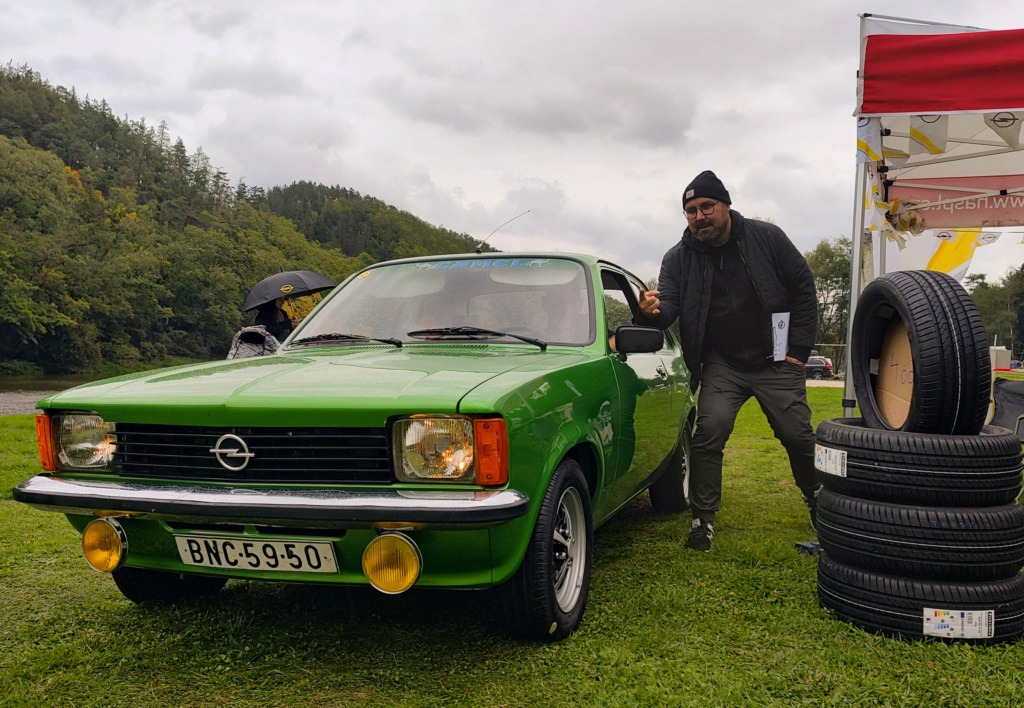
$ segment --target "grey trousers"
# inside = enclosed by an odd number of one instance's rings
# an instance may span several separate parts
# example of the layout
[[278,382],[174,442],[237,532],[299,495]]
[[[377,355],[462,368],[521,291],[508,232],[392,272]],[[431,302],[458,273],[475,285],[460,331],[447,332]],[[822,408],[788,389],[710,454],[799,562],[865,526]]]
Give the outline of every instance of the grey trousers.
[[815,436],[811,424],[811,412],[807,402],[805,372],[803,368],[789,362],[776,362],[758,372],[746,372],[730,367],[719,355],[711,354],[703,364],[698,401],[698,412],[690,459],[689,500],[695,517],[713,518],[720,506],[722,485],[723,450],[732,432],[739,409],[752,396],[756,398],[776,437],[787,451],[794,479],[799,489],[810,491],[818,486],[814,465]]

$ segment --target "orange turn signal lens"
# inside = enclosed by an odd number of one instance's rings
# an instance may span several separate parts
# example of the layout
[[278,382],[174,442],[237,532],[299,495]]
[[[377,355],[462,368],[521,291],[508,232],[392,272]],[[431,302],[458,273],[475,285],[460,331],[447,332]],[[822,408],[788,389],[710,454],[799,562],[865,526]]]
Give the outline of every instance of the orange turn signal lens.
[[477,484],[487,486],[501,485],[507,483],[509,474],[508,445],[507,427],[504,418],[474,419],[476,478]]
[[47,471],[56,471],[56,467],[53,455],[50,420],[49,416],[44,414],[37,414],[35,419],[36,427],[38,449],[42,468]]

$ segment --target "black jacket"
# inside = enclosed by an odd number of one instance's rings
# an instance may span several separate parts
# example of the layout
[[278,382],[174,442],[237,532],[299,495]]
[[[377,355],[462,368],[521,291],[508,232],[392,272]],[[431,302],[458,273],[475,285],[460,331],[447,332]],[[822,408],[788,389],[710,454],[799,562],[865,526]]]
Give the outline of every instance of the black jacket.
[[[744,218],[738,211],[731,210],[731,239],[735,239],[742,259],[762,305],[760,332],[751,336],[762,336],[770,353],[773,349],[771,313],[791,312],[787,355],[806,362],[813,347],[817,325],[817,302],[813,276],[804,257],[781,229],[769,223]],[[665,254],[658,281],[660,314],[640,324],[652,324],[666,330],[678,316],[684,359],[692,376],[691,386],[696,390],[700,377],[707,318],[710,305],[714,270],[710,268],[707,247],[695,238],[687,227],[681,240]]]
[[[270,334],[277,339],[279,343],[284,341],[292,331],[292,324],[287,314],[277,308],[274,302],[270,302],[258,309],[254,324],[264,326],[268,332]],[[284,318],[279,320],[280,317]]]

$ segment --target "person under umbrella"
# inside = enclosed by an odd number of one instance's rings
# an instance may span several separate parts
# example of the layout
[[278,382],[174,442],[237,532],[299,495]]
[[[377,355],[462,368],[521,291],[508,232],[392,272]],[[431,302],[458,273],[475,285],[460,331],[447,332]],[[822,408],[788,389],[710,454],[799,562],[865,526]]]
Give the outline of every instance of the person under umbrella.
[[269,334],[273,336],[280,342],[284,341],[298,323],[297,319],[289,316],[283,309],[283,305],[286,298],[282,296],[258,306],[255,324],[264,326]]
[[282,309],[286,298],[317,292],[334,287],[335,283],[321,274],[311,271],[288,271],[275,274],[263,279],[252,288],[243,306],[243,311],[257,309],[255,324],[264,326],[270,334],[281,342],[288,336],[298,323],[298,318],[294,318]]

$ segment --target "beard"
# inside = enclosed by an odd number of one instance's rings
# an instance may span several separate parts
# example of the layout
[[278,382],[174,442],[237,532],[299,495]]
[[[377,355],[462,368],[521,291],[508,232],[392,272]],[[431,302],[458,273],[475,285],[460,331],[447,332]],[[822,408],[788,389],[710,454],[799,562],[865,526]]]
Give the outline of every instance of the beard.
[[708,221],[705,225],[691,229],[693,236],[702,243],[713,245],[720,241],[726,230],[728,223],[717,227]]

